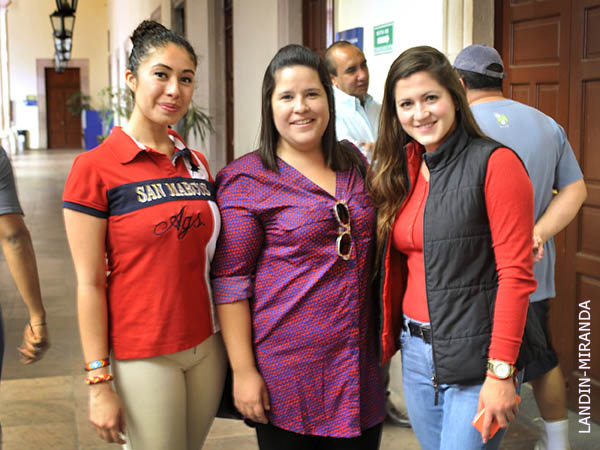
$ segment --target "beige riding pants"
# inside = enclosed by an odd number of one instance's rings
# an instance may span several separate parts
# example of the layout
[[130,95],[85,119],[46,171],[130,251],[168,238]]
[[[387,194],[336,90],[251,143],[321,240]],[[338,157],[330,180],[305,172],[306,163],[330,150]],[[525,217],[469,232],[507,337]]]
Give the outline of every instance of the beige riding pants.
[[112,361],[112,372],[115,377],[115,385],[126,413],[126,444],[123,448],[129,450],[197,450],[201,449],[212,423],[220,401],[226,370],[226,356],[221,334],[217,333],[195,347],[181,352],[143,359]]

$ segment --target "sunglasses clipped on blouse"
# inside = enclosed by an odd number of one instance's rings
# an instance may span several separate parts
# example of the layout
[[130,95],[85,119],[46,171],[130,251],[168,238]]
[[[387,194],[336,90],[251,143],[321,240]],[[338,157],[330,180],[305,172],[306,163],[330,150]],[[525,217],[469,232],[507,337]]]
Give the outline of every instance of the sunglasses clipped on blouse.
[[338,236],[336,241],[337,253],[342,259],[347,260],[349,259],[352,251],[353,241],[351,233],[350,218],[350,212],[347,204],[345,200],[341,200],[336,202],[332,209],[339,225],[338,232]]

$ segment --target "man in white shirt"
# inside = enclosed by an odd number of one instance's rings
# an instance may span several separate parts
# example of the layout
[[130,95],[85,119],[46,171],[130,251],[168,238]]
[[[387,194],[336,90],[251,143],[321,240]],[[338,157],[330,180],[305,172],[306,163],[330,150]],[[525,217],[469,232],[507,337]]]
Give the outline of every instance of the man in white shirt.
[[[360,149],[370,161],[378,133],[379,116],[382,105],[374,101],[372,97],[367,93],[369,85],[369,72],[366,59],[362,51],[354,45],[346,41],[339,41],[332,44],[325,53],[324,59],[332,81],[335,101],[336,115],[336,135],[338,140],[348,140]],[[410,427],[410,422],[405,412],[404,401],[401,389],[396,386],[401,383],[398,375],[401,371],[399,355],[392,364],[393,370],[393,380],[391,380],[390,367],[386,367],[388,394],[386,407],[388,420],[396,425]]]
[[324,58],[333,83],[336,111],[336,133],[338,140],[348,140],[358,147],[369,159],[377,138],[379,115],[382,106],[374,100],[367,92],[369,85],[369,72],[366,59],[362,51],[352,44],[346,41],[338,41],[331,45],[327,50]]

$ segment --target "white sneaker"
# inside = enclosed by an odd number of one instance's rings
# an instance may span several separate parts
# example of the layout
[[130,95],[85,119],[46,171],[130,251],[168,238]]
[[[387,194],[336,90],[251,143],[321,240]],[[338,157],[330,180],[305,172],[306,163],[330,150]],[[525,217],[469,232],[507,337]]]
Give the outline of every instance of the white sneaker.
[[534,423],[536,427],[540,432],[540,436],[534,447],[534,450],[547,450],[547,436],[543,420],[540,416],[534,419]]
[[535,443],[534,450],[547,450],[547,440],[545,434]]
[[[535,424],[540,433],[540,436],[534,447],[534,450],[548,450],[548,437],[544,422],[542,418],[535,418],[534,421]],[[563,450],[571,450],[571,446],[567,444],[567,447]]]
[[[547,450],[547,440],[545,435],[539,439],[536,443],[534,447],[534,450]],[[566,450],[571,450],[571,449],[570,445]]]

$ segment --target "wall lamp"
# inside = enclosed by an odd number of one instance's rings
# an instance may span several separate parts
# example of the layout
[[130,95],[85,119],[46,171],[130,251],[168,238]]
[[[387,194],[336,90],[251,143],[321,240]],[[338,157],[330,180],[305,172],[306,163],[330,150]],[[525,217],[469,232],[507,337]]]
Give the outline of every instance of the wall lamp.
[[71,56],[73,33],[75,18],[75,13],[77,6],[78,0],[56,0],[57,10],[50,15],[50,18],[53,30],[53,37],[55,52],[55,69],[58,73],[63,72]]

